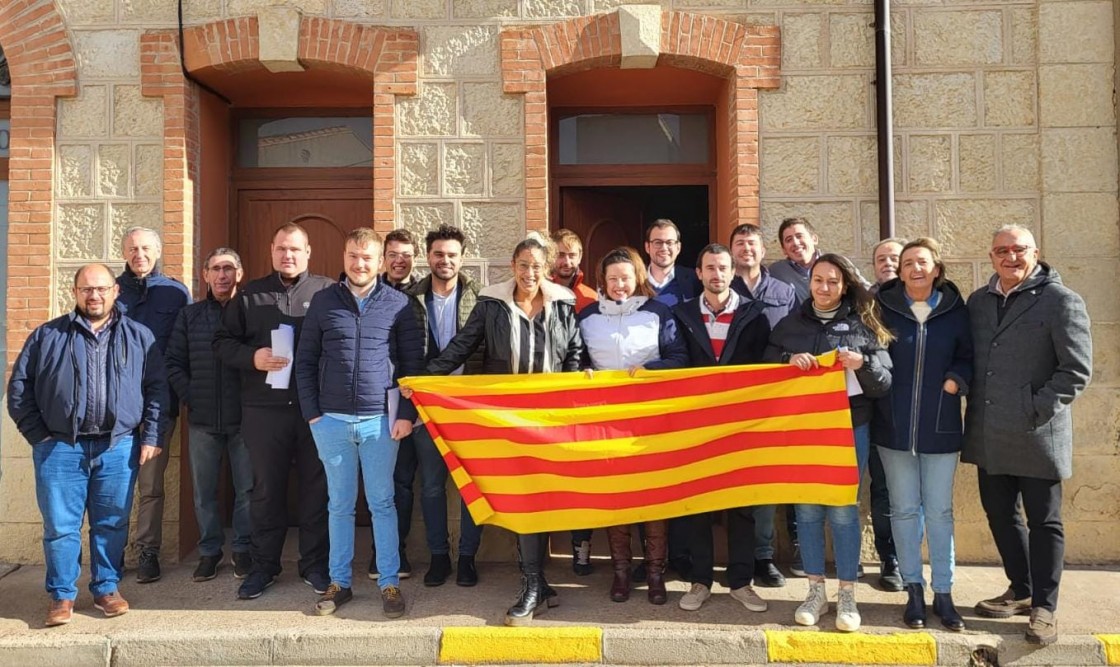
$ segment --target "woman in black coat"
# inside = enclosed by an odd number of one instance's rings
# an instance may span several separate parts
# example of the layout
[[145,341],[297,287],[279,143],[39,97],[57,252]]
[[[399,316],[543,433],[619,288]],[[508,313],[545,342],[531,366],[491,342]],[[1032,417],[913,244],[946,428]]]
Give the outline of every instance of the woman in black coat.
[[973,349],[968,308],[957,287],[947,280],[937,241],[920,237],[905,245],[900,255],[899,279],[886,283],[877,295],[886,323],[896,338],[889,346],[894,380],[889,399],[891,430],[879,447],[890,498],[892,529],[902,575],[909,597],[903,616],[906,626],[922,629],[926,624],[921,546],[924,526],[928,541],[934,596],[933,610],[945,628],[960,632],[965,626],[951,599],[954,559],[953,484],[963,440],[961,397],[967,393],[972,376]]
[[[849,397],[857,461],[861,471],[866,464],[870,445],[869,426],[873,410],[873,399],[885,395],[891,386],[890,359],[885,350],[891,335],[883,324],[876,301],[860,280],[856,269],[848,259],[834,254],[824,254],[814,262],[810,276],[810,298],[777,325],[771,335],[767,355],[768,360],[789,363],[805,371],[817,367],[816,355],[838,349],[838,361],[858,379],[862,393]],[[829,608],[825,587],[824,521],[827,516],[832,529],[834,553],[840,585],[837,607],[836,627],[842,631],[857,631],[862,621],[855,600],[855,586],[859,561],[861,536],[858,505],[828,506],[817,504],[797,504],[796,509],[799,539],[804,568],[810,584],[808,596],[795,612],[796,623],[814,626]]]
[[[575,296],[571,291],[550,281],[549,274],[554,252],[553,247],[532,236],[516,245],[511,263],[514,277],[504,282],[489,286],[480,291],[477,304],[463,327],[437,358],[428,363],[427,371],[434,375],[448,375],[464,364],[479,347],[483,349],[483,374],[516,374],[579,371],[583,344],[575,312]],[[523,625],[531,622],[534,614],[556,605],[556,591],[549,586],[543,577],[543,563],[547,550],[547,533],[518,535],[522,586],[518,601],[508,610],[505,620],[506,625]]]

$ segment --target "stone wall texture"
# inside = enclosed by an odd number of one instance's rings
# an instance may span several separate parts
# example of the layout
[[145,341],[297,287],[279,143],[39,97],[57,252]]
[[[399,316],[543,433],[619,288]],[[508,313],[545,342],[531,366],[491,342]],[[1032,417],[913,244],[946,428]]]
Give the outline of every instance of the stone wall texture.
[[[943,242],[952,277],[968,292],[992,273],[986,255],[992,228],[1016,222],[1035,229],[1045,257],[1088,302],[1096,339],[1095,382],[1076,405],[1076,476],[1066,485],[1067,559],[1073,563],[1119,562],[1120,471],[1120,301],[1097,267],[1120,258],[1120,216],[1117,205],[1117,114],[1112,92],[1116,74],[1114,8],[1108,0],[905,0],[894,3],[891,25],[894,72],[896,218],[900,236],[934,235]],[[201,0],[185,4],[188,26],[255,14],[272,6],[296,8],[300,13],[379,26],[416,28],[421,38],[418,95],[396,97],[396,223],[421,234],[444,221],[467,231],[472,269],[491,280],[505,276],[509,249],[526,230],[525,183],[540,167],[525,167],[525,95],[503,94],[499,31],[511,25],[539,25],[634,4],[658,4],[665,10],[695,12],[747,24],[778,25],[782,32],[781,87],[758,92],[761,220],[771,235],[781,217],[804,214],[818,226],[824,248],[849,254],[866,267],[878,232],[873,21],[871,1],[769,0],[284,0]],[[55,313],[71,307],[66,282],[76,266],[92,259],[120,264],[119,233],[133,223],[159,227],[165,218],[163,158],[164,101],[140,92],[140,39],[145,30],[175,28],[173,3],[150,0],[55,0],[75,54],[78,94],[57,99],[52,184],[51,286],[47,290]],[[28,448],[5,417],[0,485],[0,560],[27,562],[42,560]],[[977,497],[974,469],[963,465],[957,481],[957,556],[962,562],[997,559]],[[510,539],[488,537],[483,557],[509,558]],[[169,498],[178,498],[178,459],[168,467]],[[168,502],[167,535],[178,536],[177,503]],[[770,258],[781,253],[771,237]]]

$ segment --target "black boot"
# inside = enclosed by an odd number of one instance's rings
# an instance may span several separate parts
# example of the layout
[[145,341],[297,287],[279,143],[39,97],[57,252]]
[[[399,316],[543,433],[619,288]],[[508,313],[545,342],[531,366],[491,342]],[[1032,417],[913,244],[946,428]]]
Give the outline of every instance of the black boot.
[[923,629],[926,625],[926,607],[924,597],[924,588],[922,584],[907,584],[906,587],[909,597],[905,609],[903,619],[906,626],[915,629]]
[[527,625],[531,623],[535,613],[539,614],[547,611],[546,594],[540,574],[522,574],[521,588],[517,602],[507,611],[504,623],[508,626],[516,626]]
[[934,593],[933,613],[941,619],[941,624],[946,628],[952,631],[959,632],[964,630],[965,626],[963,619],[957,611],[954,604],[950,593]]

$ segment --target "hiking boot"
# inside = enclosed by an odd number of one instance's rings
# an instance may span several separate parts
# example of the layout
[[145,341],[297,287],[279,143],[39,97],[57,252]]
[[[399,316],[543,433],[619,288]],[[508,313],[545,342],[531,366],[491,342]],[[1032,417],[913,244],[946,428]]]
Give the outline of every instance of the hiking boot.
[[591,551],[590,541],[585,540],[578,543],[572,543],[573,558],[572,565],[574,573],[579,576],[585,576],[589,575],[593,572],[593,568],[590,555]]
[[237,579],[244,579],[248,576],[252,569],[252,562],[251,553],[247,552],[234,552],[232,556],[232,562],[234,569],[233,576]]
[[709,587],[700,583],[693,583],[689,591],[683,595],[679,602],[679,606],[682,610],[691,611],[699,610],[703,605],[711,596],[711,592]]
[[399,587],[393,586],[388,586],[380,590],[383,604],[383,612],[386,617],[391,618],[397,618],[401,616],[405,613],[405,602]]
[[750,585],[746,585],[739,588],[730,590],[730,596],[742,604],[748,611],[755,612],[765,612],[768,608],[768,603],[757,594]]
[[202,582],[214,579],[216,577],[218,568],[222,557],[221,553],[214,556],[201,556],[197,566],[192,575],[192,581],[197,582]]
[[767,588],[778,588],[786,586],[786,579],[774,564],[772,559],[763,559],[755,561],[753,580],[755,586]]
[[475,564],[475,560],[473,556],[464,556],[460,555],[458,560],[458,564],[456,582],[457,586],[470,587],[477,585],[478,581],[478,576]]
[[137,582],[143,584],[158,581],[161,577],[161,570],[159,560],[159,552],[151,549],[143,549],[140,554],[139,558],[137,574]]
[[432,587],[440,586],[445,583],[452,571],[450,556],[447,554],[432,554],[428,571],[424,575],[423,582],[425,586]]
[[116,590],[114,592],[94,598],[94,606],[103,612],[106,617],[114,617],[122,615],[129,611],[129,604]]
[[1013,616],[1030,614],[1032,602],[1030,596],[1016,600],[1014,590],[1009,587],[1004,593],[996,597],[978,602],[975,606],[976,613],[981,616],[991,618],[1009,618]]
[[1030,621],[1025,636],[1026,640],[1030,643],[1045,646],[1053,643],[1058,639],[1056,617],[1055,613],[1037,606],[1030,611]]
[[52,627],[67,624],[71,622],[73,613],[74,600],[64,600],[52,600],[50,604],[44,625],[47,627]]
[[238,589],[238,599],[246,600],[259,598],[266,589],[275,583],[275,576],[259,571],[255,571],[250,573]]
[[825,582],[822,580],[809,583],[809,589],[806,599],[795,611],[795,622],[801,625],[812,626],[817,624],[821,616],[830,610],[825,587]]
[[903,591],[905,587],[899,569],[897,558],[893,557],[889,557],[888,559],[881,562],[880,574],[878,582],[881,589],[890,592],[899,592]]
[[315,606],[316,615],[329,615],[334,613],[339,607],[353,599],[352,589],[348,587],[343,587],[332,581],[328,586],[324,594],[320,597]]
[[856,603],[854,586],[841,586],[838,593],[837,612],[835,623],[837,629],[844,632],[854,632],[860,629],[862,619],[857,607]]
[[302,578],[303,582],[311,587],[315,593],[321,595],[325,594],[331,582],[329,575],[323,571],[308,571]]

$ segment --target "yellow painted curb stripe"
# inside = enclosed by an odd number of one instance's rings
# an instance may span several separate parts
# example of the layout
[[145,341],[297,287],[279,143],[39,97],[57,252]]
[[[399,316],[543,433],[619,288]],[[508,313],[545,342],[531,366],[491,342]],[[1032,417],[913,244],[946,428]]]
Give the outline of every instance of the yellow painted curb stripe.
[[443,629],[438,660],[442,664],[548,663],[587,663],[602,662],[602,629],[597,627],[571,627],[527,628],[477,627],[448,627]]
[[766,631],[768,658],[769,662],[797,663],[833,663],[871,665],[934,665],[937,661],[936,641],[927,633],[898,633],[887,635],[876,635],[859,633],[843,634],[834,632],[778,631]]
[[1105,657],[1105,663],[1108,665],[1120,665],[1120,634],[1099,634],[1095,636],[1103,645]]

